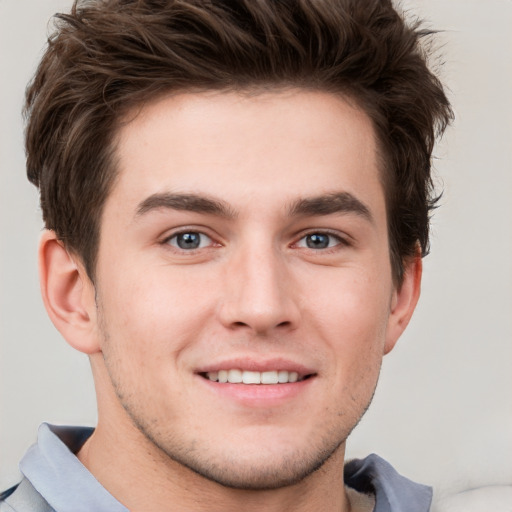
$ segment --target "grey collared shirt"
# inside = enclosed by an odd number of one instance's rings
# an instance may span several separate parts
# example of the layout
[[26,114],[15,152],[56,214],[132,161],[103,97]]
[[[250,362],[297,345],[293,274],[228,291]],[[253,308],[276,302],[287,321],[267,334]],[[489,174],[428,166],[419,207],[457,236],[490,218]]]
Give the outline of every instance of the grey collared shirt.
[[[81,463],[75,455],[86,440],[93,433],[93,428],[52,426],[45,423],[40,426],[37,443],[30,448],[20,463],[20,469],[24,477],[20,485],[4,499],[0,500],[0,512],[128,512],[128,510],[109,493]],[[414,482],[398,474],[390,464],[376,455],[372,454],[364,459],[358,459],[348,462],[345,467],[345,484],[360,492],[375,493],[375,512],[428,512],[432,497],[432,488]]]

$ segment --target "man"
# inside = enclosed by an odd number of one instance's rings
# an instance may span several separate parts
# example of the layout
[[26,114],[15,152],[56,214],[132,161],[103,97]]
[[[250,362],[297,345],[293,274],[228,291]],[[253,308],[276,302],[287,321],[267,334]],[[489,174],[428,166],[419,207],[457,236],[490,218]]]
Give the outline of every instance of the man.
[[406,25],[387,0],[293,1],[106,1],[76,2],[70,15],[59,15],[59,23],[27,94],[27,173],[39,188],[46,230],[41,238],[39,254],[42,296],[50,318],[70,345],[89,356],[97,390],[98,422],[95,430],[42,426],[38,441],[21,462],[22,483],[5,493],[0,510],[188,511],[211,510],[329,511],[368,510],[428,511],[431,491],[400,476],[377,456],[344,464],[345,441],[371,402],[383,355],[390,351],[407,325],[419,297],[422,257],[428,251],[428,216],[435,202],[429,177],[433,141],[450,120],[450,108],[439,81],[429,72],[419,42],[425,31]]

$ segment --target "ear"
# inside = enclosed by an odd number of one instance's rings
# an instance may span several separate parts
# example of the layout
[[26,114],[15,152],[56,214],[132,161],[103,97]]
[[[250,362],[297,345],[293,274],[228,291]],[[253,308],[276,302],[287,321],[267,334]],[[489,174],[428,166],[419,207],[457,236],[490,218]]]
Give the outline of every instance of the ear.
[[408,324],[416,307],[420,295],[422,270],[422,261],[419,249],[416,254],[405,262],[404,275],[402,285],[395,288],[391,302],[391,308],[384,350],[384,354],[389,353],[394,347],[396,343]]
[[100,351],[96,326],[96,311],[94,287],[81,263],[70,255],[61,241],[57,239],[55,232],[46,229],[41,236],[38,255],[41,292],[44,304],[50,318],[54,325],[72,347],[84,353],[91,354]]

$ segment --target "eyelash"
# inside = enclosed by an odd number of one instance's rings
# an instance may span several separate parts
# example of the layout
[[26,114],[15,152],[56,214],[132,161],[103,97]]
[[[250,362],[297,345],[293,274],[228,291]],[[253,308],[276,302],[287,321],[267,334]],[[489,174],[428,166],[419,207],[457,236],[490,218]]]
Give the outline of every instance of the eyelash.
[[302,247],[315,252],[329,253],[337,250],[342,247],[347,247],[351,245],[347,239],[339,234],[340,233],[335,233],[328,230],[315,230],[306,233],[302,235],[298,241],[293,244],[294,246],[298,246],[300,242],[304,241],[309,237],[316,235],[325,236],[329,237],[330,240],[334,239],[336,243],[332,246],[329,246],[322,248]]
[[[192,253],[198,250],[205,249],[214,245],[219,245],[221,244],[216,244],[212,237],[201,231],[196,229],[186,229],[176,232],[162,240],[161,244],[170,246],[174,249],[178,251],[188,252]],[[192,248],[186,249],[173,244],[170,242],[174,239],[178,239],[179,235],[198,235],[201,237],[206,237],[210,241],[206,247],[202,247]]]
[[[345,238],[336,233],[331,232],[327,230],[316,230],[303,234],[297,241],[292,244],[292,247],[298,247],[320,253],[329,253],[335,251],[341,247],[347,247],[351,245],[349,241]],[[210,248],[215,245],[220,246],[221,244],[215,242],[213,238],[207,234],[197,229],[184,229],[171,235],[162,240],[161,244],[172,247],[174,250],[182,252],[193,253],[196,251]],[[176,244],[170,243],[173,239],[177,240],[180,235],[198,235],[201,237],[206,237],[209,241],[205,247],[198,247],[186,248],[180,247]],[[298,245],[303,241],[307,245],[306,239],[315,235],[323,236],[327,236],[329,239],[327,247],[316,248]],[[330,244],[333,239],[336,243],[331,246]],[[201,244],[201,239],[199,243]]]

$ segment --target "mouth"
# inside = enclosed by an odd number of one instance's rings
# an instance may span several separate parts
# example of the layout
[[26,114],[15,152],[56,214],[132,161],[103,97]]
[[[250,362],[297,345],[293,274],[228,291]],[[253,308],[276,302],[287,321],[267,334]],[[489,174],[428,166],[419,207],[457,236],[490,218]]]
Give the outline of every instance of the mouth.
[[314,383],[317,379],[318,373],[314,367],[309,367],[291,359],[276,357],[264,360],[249,356],[243,356],[212,362],[208,365],[196,369],[196,376],[205,384],[205,388],[214,395],[213,400],[221,400],[220,404],[224,406],[231,403],[245,410],[255,411],[262,408],[267,411],[271,408],[278,408],[295,403],[300,404],[295,400],[308,400],[313,399],[316,387]]
[[268,385],[287,384],[301,382],[313,377],[316,374],[310,373],[300,373],[296,371],[280,370],[260,371],[244,370],[236,368],[224,370],[203,372],[199,373],[203,378],[213,382],[231,384],[260,385]]

